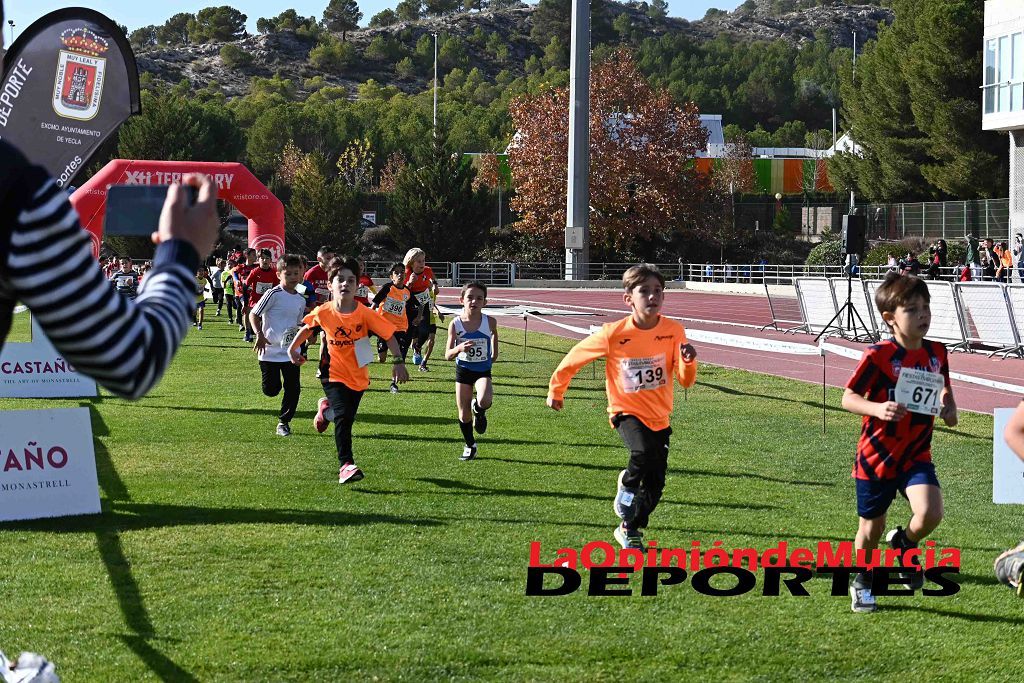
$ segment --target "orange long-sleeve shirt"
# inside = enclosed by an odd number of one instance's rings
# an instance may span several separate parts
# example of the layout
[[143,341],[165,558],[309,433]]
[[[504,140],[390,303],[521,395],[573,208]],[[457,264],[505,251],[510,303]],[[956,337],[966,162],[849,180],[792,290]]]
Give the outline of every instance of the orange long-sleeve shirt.
[[616,322],[603,325],[601,330],[581,341],[565,356],[553,374],[549,383],[549,398],[556,400],[562,399],[572,379],[583,366],[599,358],[606,357],[606,387],[609,416],[621,413],[634,416],[652,430],[659,431],[668,427],[673,406],[673,376],[685,387],[693,386],[696,377],[697,361],[684,362],[681,357],[680,345],[688,343],[683,324],[662,316],[655,327],[645,330],[637,327],[631,316]]

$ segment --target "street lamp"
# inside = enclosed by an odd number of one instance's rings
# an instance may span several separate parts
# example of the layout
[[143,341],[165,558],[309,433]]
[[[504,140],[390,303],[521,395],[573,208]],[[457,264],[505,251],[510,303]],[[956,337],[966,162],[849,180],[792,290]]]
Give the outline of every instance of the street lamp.
[[13,44],[14,38],[14,32],[15,22],[9,18],[8,23],[11,33],[11,41]]
[[434,41],[434,58],[433,107],[433,135],[436,139],[437,127],[438,88],[438,36],[437,32],[432,34]]

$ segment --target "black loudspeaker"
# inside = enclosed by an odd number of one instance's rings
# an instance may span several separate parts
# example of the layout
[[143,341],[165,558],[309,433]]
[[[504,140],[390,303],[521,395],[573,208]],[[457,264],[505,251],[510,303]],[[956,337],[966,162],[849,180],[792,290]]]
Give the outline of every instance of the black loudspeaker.
[[844,254],[853,254],[862,255],[865,247],[865,238],[866,218],[862,215],[843,215],[841,236],[842,248]]

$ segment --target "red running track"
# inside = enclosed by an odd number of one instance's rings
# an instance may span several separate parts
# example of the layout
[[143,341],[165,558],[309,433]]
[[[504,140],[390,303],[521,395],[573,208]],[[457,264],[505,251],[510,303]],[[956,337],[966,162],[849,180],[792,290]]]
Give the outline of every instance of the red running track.
[[[674,290],[667,290],[663,314],[681,319],[686,327],[714,332],[813,345],[814,336],[806,334],[785,334],[772,330],[760,331],[759,327],[772,321],[766,297]],[[575,311],[586,315],[530,317],[529,329],[562,337],[578,339],[586,335],[565,329],[553,323],[583,328],[612,321],[628,314],[628,306],[623,303],[621,290],[598,290],[490,288],[487,300],[490,306],[534,305]],[[822,379],[822,358],[815,356],[763,352],[705,343],[696,344],[701,362],[820,384]],[[950,358],[951,371],[996,382],[1024,385],[1024,359],[990,359],[984,354],[951,353]],[[991,414],[996,407],[1015,407],[1023,397],[1018,394],[955,380],[953,386],[960,409]],[[829,386],[843,387],[852,373],[857,361],[833,354],[825,354],[825,380]],[[439,303],[451,306],[458,306],[458,289],[444,288]],[[523,329],[524,319],[509,316],[498,319],[501,326]],[[866,346],[832,337],[830,343],[860,350]]]

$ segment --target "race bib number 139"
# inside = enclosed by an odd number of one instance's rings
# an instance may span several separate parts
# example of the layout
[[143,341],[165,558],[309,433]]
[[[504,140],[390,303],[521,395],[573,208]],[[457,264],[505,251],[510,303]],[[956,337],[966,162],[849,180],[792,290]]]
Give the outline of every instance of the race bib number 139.
[[646,390],[655,390],[668,383],[668,375],[664,354],[652,357],[640,358],[625,358],[620,361],[620,377],[623,390],[627,393],[634,393]]

